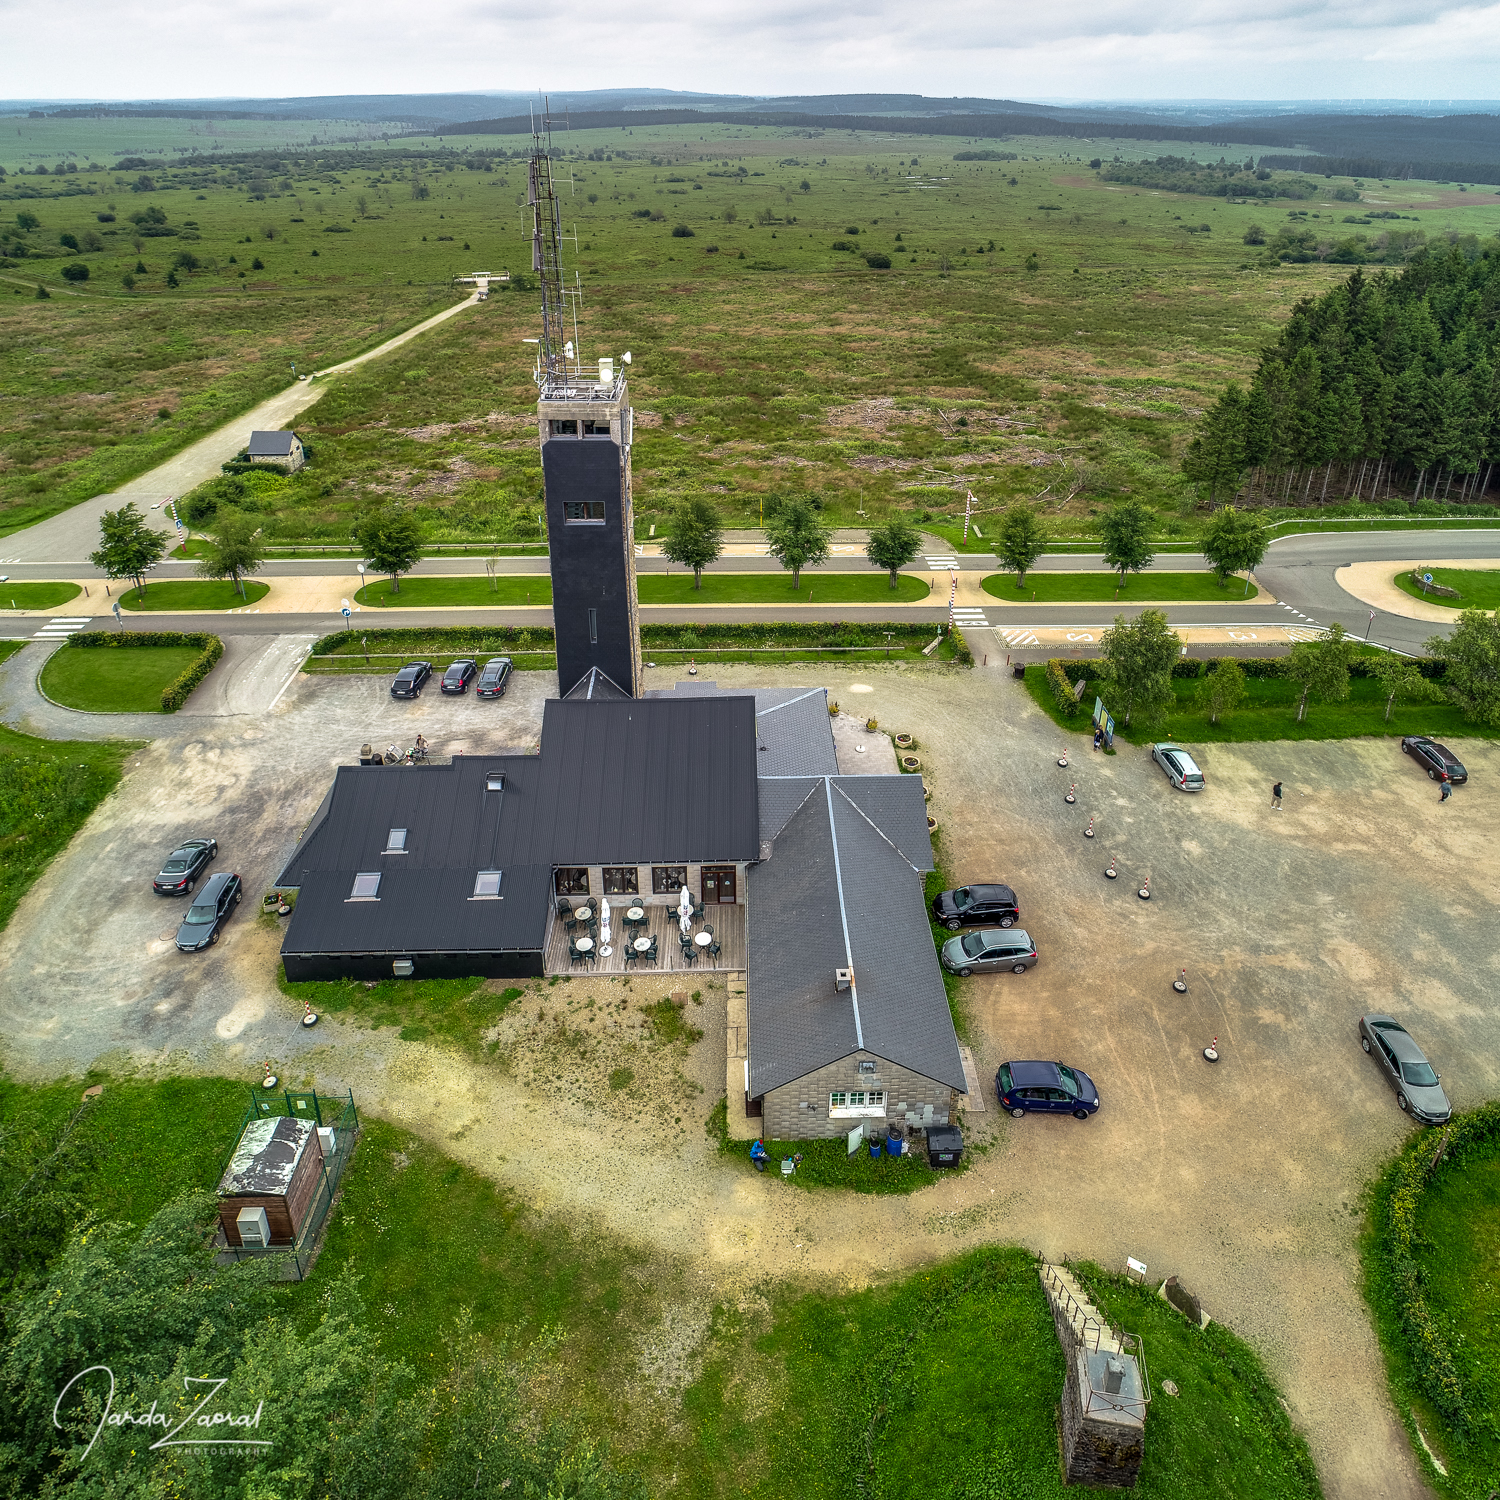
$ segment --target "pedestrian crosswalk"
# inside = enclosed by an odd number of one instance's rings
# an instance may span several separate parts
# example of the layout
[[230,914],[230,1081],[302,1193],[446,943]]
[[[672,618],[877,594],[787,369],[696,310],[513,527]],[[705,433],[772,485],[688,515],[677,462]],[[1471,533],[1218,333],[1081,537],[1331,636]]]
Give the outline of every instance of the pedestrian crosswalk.
[[989,622],[982,608],[976,607],[963,607],[955,606],[952,611],[955,623],[961,628],[989,628]]
[[958,560],[955,555],[932,555],[924,557],[929,570],[943,570],[955,568]]
[[1033,630],[1024,627],[1003,629],[999,632],[1008,645],[1012,647],[1019,647],[1036,645],[1040,644],[1039,639]]
[[55,617],[48,620],[40,631],[35,633],[33,639],[63,639],[91,624],[91,617]]

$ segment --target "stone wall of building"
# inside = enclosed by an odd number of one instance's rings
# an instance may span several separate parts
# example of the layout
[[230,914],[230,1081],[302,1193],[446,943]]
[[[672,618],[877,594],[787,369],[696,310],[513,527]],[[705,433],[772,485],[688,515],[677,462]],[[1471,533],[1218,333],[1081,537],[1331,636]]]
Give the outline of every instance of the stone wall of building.
[[[932,1106],[932,1123],[948,1123],[957,1095],[953,1089],[909,1069],[897,1066],[861,1050],[767,1093],[763,1099],[762,1136],[782,1140],[829,1138],[843,1135],[863,1120],[873,1127],[890,1121],[902,1122],[907,1112],[923,1113],[925,1106]],[[881,1107],[858,1114],[832,1114],[829,1097],[837,1090],[846,1093],[879,1091],[885,1096]],[[874,1072],[861,1072],[860,1063],[874,1063]]]

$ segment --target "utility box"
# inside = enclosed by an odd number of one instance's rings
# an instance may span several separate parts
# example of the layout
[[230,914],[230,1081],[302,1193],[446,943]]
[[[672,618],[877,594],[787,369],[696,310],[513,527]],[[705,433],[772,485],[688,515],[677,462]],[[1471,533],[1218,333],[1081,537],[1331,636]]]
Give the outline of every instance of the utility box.
[[236,1225],[242,1245],[248,1248],[269,1248],[271,1242],[268,1216],[264,1207],[255,1206],[241,1209],[236,1217]]
[[926,1128],[926,1133],[929,1163],[934,1168],[952,1168],[960,1163],[963,1151],[963,1140],[961,1131],[958,1127],[950,1125],[933,1125]]
[[[218,1187],[220,1222],[227,1245],[237,1248],[266,1249],[296,1246],[323,1175],[323,1149],[319,1133],[313,1121],[287,1116],[268,1116],[249,1121]],[[264,1226],[259,1245],[241,1236],[241,1223]]]

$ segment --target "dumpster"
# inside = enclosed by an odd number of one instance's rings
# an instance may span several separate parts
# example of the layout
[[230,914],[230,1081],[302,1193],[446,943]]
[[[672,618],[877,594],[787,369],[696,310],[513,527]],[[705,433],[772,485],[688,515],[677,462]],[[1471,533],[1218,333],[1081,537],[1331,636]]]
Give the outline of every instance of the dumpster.
[[926,1128],[929,1163],[934,1168],[950,1168],[959,1164],[963,1150],[963,1141],[960,1128],[950,1125],[933,1125]]

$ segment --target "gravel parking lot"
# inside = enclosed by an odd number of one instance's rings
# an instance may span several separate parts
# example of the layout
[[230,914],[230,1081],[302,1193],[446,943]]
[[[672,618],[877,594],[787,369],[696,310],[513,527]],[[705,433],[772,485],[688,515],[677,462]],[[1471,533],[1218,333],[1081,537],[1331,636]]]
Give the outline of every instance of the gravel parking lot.
[[[325,1026],[305,1036],[271,980],[280,933],[245,909],[214,952],[189,960],[170,947],[180,906],[150,895],[154,862],[179,835],[209,830],[258,895],[322,796],[331,769],[359,747],[424,732],[439,750],[531,747],[549,679],[523,676],[499,706],[427,695],[415,706],[392,703],[384,679],[299,678],[269,714],[151,720],[159,737],[19,911],[0,944],[0,1028],[14,1067],[53,1074],[101,1062],[241,1072],[267,1054],[424,1134],[544,1208],[595,1215],[614,1230],[706,1266],[705,1296],[768,1277],[854,1284],[989,1240],[1122,1265],[1127,1253],[1184,1282],[1264,1353],[1311,1443],[1330,1497],[1408,1497],[1426,1493],[1386,1398],[1377,1348],[1357,1293],[1359,1189],[1410,1127],[1354,1035],[1359,1013],[1386,1008],[1410,1022],[1461,1107],[1500,1090],[1499,958],[1493,937],[1500,887],[1482,839],[1496,821],[1500,750],[1486,742],[1455,742],[1473,778],[1447,805],[1393,741],[1205,747],[1206,793],[1178,794],[1139,749],[1106,758],[1074,735],[1068,771],[1054,764],[1065,740],[1004,671],[938,672],[870,667],[858,679],[794,668],[717,667],[721,685],[826,682],[848,712],[916,733],[949,872],[957,882],[997,877],[1015,885],[1042,960],[1034,970],[966,981],[972,1041],[986,1087],[1006,1056],[1074,1061],[1095,1077],[1105,1104],[1093,1120],[977,1117],[973,1132],[991,1145],[969,1173],[905,1200],[810,1197],[717,1160],[697,1124],[625,1147],[582,1102],[529,1096],[517,1079],[423,1044]],[[714,1100],[723,1071],[720,1020],[686,1063]],[[18,657],[0,675],[9,721],[29,711]],[[1223,1061],[1210,1067],[1199,1053],[1217,1035]],[[1285,782],[1285,810],[1269,809],[1269,788]],[[1123,878],[1102,878],[1112,854]],[[1185,966],[1188,995],[1170,988]],[[1149,873],[1152,901],[1134,894]]]

